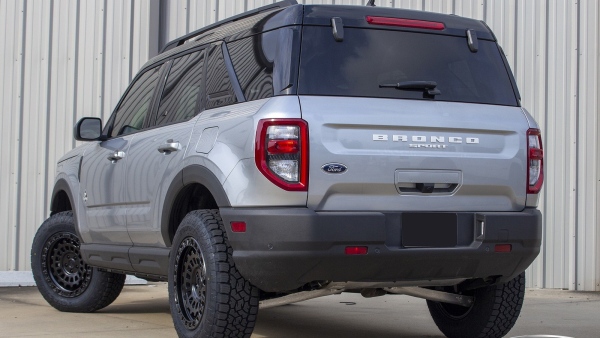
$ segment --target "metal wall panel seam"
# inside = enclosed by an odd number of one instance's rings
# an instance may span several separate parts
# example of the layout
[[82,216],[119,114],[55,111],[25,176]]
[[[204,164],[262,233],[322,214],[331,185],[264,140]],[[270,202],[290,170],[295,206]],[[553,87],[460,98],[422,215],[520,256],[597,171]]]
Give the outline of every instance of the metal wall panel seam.
[[23,142],[23,119],[24,113],[23,109],[25,85],[25,64],[24,60],[26,56],[26,44],[27,22],[27,0],[23,0],[22,21],[22,31],[20,75],[19,106],[17,110],[19,115],[19,136],[17,158],[17,173],[16,182],[17,186],[16,203],[16,227],[13,238],[14,242],[13,246],[15,252],[13,266],[14,271],[19,269],[19,246],[20,238],[21,216],[21,189]]
[[575,154],[575,178],[574,185],[576,189],[574,211],[574,226],[573,233],[575,237],[575,247],[573,248],[571,261],[573,274],[572,278],[575,285],[575,290],[579,290],[580,286],[579,265],[580,232],[579,225],[580,216],[578,211],[579,211],[580,182],[581,182],[579,174],[580,170],[580,157],[579,150],[580,123],[580,114],[581,114],[578,95],[579,91],[581,62],[579,55],[579,50],[581,46],[580,21],[581,15],[579,1],[575,0],[576,12],[576,56],[575,60],[576,64],[575,81],[575,116],[576,146],[574,156]]
[[[550,18],[550,9],[549,0],[546,0],[545,5],[545,37],[544,70],[543,83],[544,81],[544,91],[543,100],[541,104],[544,108],[544,117],[548,116],[548,109],[547,104],[549,101],[549,63],[550,65],[549,56],[549,42],[550,36],[549,32]],[[541,285],[542,287],[546,286],[547,282],[546,268],[548,263],[547,262],[548,258],[546,249],[547,245],[547,223],[548,225],[547,213],[543,213],[544,219],[542,246],[543,245],[541,252],[543,254],[542,265],[542,276]],[[543,208],[548,205],[548,192],[547,183],[549,179],[545,178],[545,182],[546,188],[542,188],[544,192],[541,199],[541,204]],[[545,118],[542,125],[544,129],[544,135],[547,135],[549,130],[549,119]],[[546,146],[548,145],[548,138],[544,137],[543,141]],[[547,159],[545,162],[547,168]]]
[[[577,48],[578,42],[577,29],[570,26],[570,32],[567,44],[567,64],[570,64],[574,69],[570,69],[569,94],[569,111],[574,111],[575,114],[570,114],[570,129],[568,130],[570,143],[569,155],[575,156],[574,161],[570,161],[569,176],[569,186],[573,188],[571,192],[572,196],[569,209],[571,216],[568,236],[569,242],[567,257],[569,257],[569,289],[578,290],[577,277],[577,232],[578,189],[577,180],[577,169],[578,165],[577,158],[578,136],[578,114],[577,99],[578,65]],[[577,7],[577,1],[571,1],[566,4],[567,8],[565,22],[577,25],[577,8],[572,7],[573,3]],[[575,48],[568,43],[573,41],[575,42]],[[575,14],[575,20],[573,20],[573,11]]]
[[128,79],[129,83],[132,79],[133,74],[132,73],[133,62],[134,46],[134,31],[135,11],[136,7],[135,6],[135,1],[131,1],[130,4],[130,9],[131,9],[130,13],[129,32],[129,42],[128,75],[129,73]]
[[596,198],[594,206],[596,221],[596,240],[595,244],[596,258],[596,273],[595,282],[596,280],[595,290],[600,292],[600,212],[599,208],[600,200],[600,116],[599,118],[600,110],[600,51],[597,49],[600,48],[600,5],[596,1],[595,24],[593,28],[596,35],[596,39],[595,44],[596,48],[596,52],[593,58],[596,63],[596,79],[595,108],[594,114],[596,121],[596,127],[595,131],[596,141],[595,143],[596,147],[595,155],[596,153]]
[[[593,7],[598,6],[596,2],[584,2],[579,4],[578,19],[578,58],[580,66],[578,71],[579,79],[579,93],[577,101],[579,105],[579,137],[578,158],[588,160],[591,165],[580,165],[578,173],[579,180],[578,189],[578,198],[581,202],[578,207],[578,225],[577,276],[577,288],[582,289],[596,289],[595,278],[597,267],[595,240],[597,231],[597,202],[595,197],[597,188],[595,183],[590,186],[589,182],[595,182],[594,176],[596,172],[597,143],[597,97],[591,88],[597,88],[598,77],[594,77],[597,64],[598,46],[594,39],[598,32],[597,21]],[[587,29],[591,26],[597,29]]]
[[[22,270],[30,267],[30,254],[31,242],[40,221],[44,215],[44,202],[45,180],[42,171],[48,155],[41,143],[46,141],[47,122],[45,111],[47,78],[50,73],[50,65],[48,59],[50,40],[45,38],[51,19],[49,15],[49,2],[45,2],[37,6],[32,6],[28,13],[29,26],[27,47],[30,51],[26,57],[26,64],[25,77],[28,82],[28,87],[23,95],[28,97],[23,106],[24,120],[23,146],[24,150],[23,164],[24,170],[27,174],[27,178],[21,183],[21,197],[22,202],[20,232],[19,254],[21,258],[18,269]],[[39,197],[32,200],[31,196]]]
[[[46,114],[46,121],[50,121],[51,117],[51,110],[52,104],[51,99],[52,95],[52,64],[53,60],[52,56],[53,40],[52,42],[53,32],[54,0],[50,0],[50,12],[49,16],[50,18],[48,34],[49,46],[48,45],[49,50],[48,57],[49,71],[47,83]],[[45,153],[48,155],[45,157],[44,170],[44,209],[44,218],[46,217],[49,201],[49,189],[48,185],[50,168],[49,158],[48,154],[50,154],[50,138],[51,132],[50,128],[51,124],[46,122],[46,132]]]
[[1,214],[6,218],[0,224],[7,227],[5,240],[7,245],[2,246],[6,253],[0,264],[1,270],[16,270],[15,264],[17,252],[15,245],[18,241],[17,235],[18,231],[18,215],[16,211],[19,189],[19,162],[21,111],[21,104],[23,71],[24,29],[24,1],[7,1],[0,3],[0,10],[4,9],[5,12],[0,12],[0,19],[4,14],[4,20],[0,21],[5,28],[1,34],[2,38],[3,53],[0,54],[0,60],[3,60],[0,69],[0,73],[3,79],[7,79],[10,81],[3,81],[1,85],[4,90],[0,94],[0,107],[3,113],[2,118],[3,126],[8,127],[9,131],[4,131],[1,136],[3,143],[7,145],[8,156],[3,156],[0,160],[3,164],[0,170],[6,170],[6,175],[0,176],[0,184],[4,180],[6,186],[1,187],[0,196],[0,206]]
[[[101,79],[100,84],[100,89],[101,93],[100,98],[100,112],[101,112],[103,121],[107,121],[109,114],[106,110],[107,105],[105,104],[107,97],[105,88],[106,78],[106,61],[108,57],[106,51],[107,53],[107,24],[108,20],[107,15],[107,0],[103,0],[101,11],[102,13],[102,47],[101,49],[102,53],[101,62],[101,66],[99,70]],[[75,147],[75,141],[73,138],[73,147]]]

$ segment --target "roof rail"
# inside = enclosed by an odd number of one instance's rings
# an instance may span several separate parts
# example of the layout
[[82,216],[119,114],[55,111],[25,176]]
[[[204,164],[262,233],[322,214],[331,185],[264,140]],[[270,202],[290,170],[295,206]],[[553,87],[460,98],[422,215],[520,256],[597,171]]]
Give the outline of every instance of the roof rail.
[[244,18],[250,17],[258,14],[263,12],[279,8],[282,8],[298,4],[296,0],[285,0],[279,2],[264,6],[230,17],[207,26],[171,41],[164,46],[160,53],[163,53],[169,50],[181,45],[186,41],[190,39],[200,35],[208,31],[225,24]]

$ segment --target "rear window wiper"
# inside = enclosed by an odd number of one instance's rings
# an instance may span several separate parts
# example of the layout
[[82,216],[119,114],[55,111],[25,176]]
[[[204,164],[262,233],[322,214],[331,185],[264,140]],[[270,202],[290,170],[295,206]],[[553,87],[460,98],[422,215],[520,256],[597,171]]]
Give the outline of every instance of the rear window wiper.
[[433,96],[442,94],[437,88],[437,82],[433,81],[405,81],[392,84],[380,84],[379,87],[382,88],[393,88],[401,90],[425,90],[428,94]]

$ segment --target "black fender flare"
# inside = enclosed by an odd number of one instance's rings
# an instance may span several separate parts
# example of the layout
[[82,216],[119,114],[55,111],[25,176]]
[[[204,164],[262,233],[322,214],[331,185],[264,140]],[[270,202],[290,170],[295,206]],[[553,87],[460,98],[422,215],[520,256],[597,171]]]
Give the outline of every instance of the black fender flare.
[[161,231],[164,242],[168,247],[172,245],[169,234],[169,220],[175,200],[183,188],[188,185],[195,183],[202,184],[213,196],[219,208],[224,207],[230,207],[230,202],[221,183],[218,179],[210,170],[203,166],[199,165],[191,165],[182,169],[175,177],[171,183],[165,195],[161,217]]
[[81,241],[81,235],[79,231],[78,222],[77,210],[75,204],[75,200],[72,193],[71,188],[66,179],[61,178],[56,181],[53,190],[50,205],[51,216],[57,211],[56,199],[59,192],[64,191],[68,198],[76,225],[75,228],[76,234]]

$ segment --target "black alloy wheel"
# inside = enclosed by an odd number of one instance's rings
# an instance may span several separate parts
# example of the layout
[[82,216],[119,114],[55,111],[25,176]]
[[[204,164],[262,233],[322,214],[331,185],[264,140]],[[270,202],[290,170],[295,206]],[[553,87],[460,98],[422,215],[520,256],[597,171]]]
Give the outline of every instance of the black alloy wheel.
[[126,275],[99,270],[87,264],[84,260],[81,250],[81,240],[77,235],[74,215],[72,211],[66,211],[52,215],[40,226],[34,238],[31,251],[31,265],[34,278],[37,288],[48,303],[58,310],[68,312],[92,312],[108,306],[117,298],[123,287]]
[[79,240],[75,234],[67,232],[60,232],[55,234],[47,240],[42,250],[42,271],[46,280],[54,292],[61,296],[70,298],[78,296],[86,290],[89,285],[92,275],[93,269],[83,261],[79,248],[80,244]]
[[182,321],[187,329],[194,330],[199,324],[202,319],[206,305],[207,278],[206,273],[206,267],[204,259],[198,243],[193,237],[187,237],[180,244],[177,251],[174,281],[174,287],[176,291],[175,302]]

